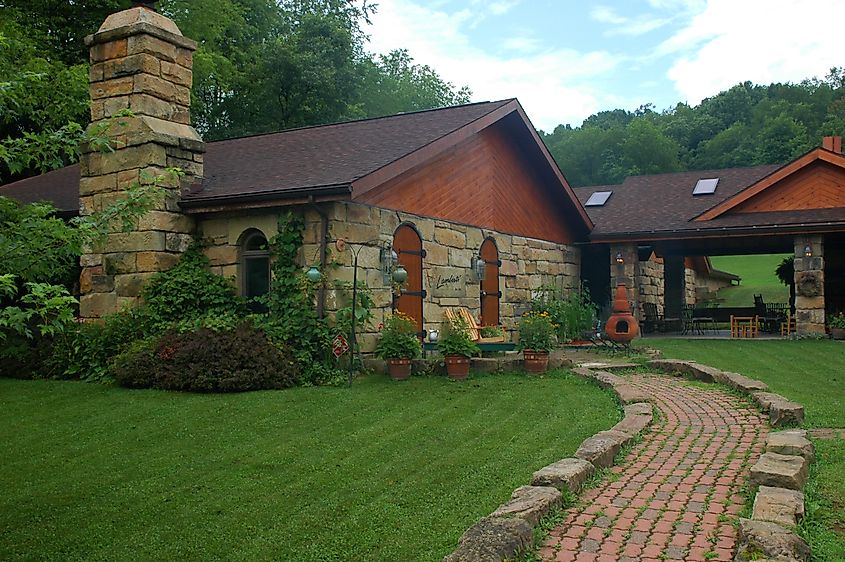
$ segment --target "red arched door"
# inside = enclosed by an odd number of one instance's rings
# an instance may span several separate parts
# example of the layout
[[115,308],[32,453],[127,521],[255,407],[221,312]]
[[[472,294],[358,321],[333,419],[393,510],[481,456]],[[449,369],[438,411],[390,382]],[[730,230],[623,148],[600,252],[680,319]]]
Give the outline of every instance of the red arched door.
[[399,261],[408,272],[407,282],[401,287],[400,296],[395,299],[394,308],[416,319],[418,331],[423,338],[423,300],[426,295],[423,286],[422,264],[425,253],[422,247],[421,237],[413,226],[404,223],[395,230],[393,241],[393,248],[398,255]]
[[480,257],[486,263],[484,280],[480,282],[481,306],[481,324],[484,326],[494,326],[499,324],[499,303],[501,296],[499,285],[499,267],[501,263],[498,256],[498,251],[495,242],[492,238],[486,238],[482,244],[480,250]]

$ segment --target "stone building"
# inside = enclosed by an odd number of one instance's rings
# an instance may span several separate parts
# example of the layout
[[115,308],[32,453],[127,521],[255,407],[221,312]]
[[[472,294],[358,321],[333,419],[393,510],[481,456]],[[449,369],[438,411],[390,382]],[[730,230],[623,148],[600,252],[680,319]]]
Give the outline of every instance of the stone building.
[[[214,271],[232,280],[242,294],[252,296],[268,290],[270,270],[266,242],[276,233],[278,214],[291,210],[304,216],[306,226],[300,266],[319,265],[328,280],[316,306],[328,315],[347,303],[348,291],[341,286],[353,279],[353,252],[358,254],[358,279],[366,282],[373,295],[375,324],[395,308],[416,318],[421,332],[439,325],[446,307],[466,306],[483,324],[512,327],[540,286],[578,287],[580,280],[579,242],[586,242],[591,222],[516,100],[482,103],[205,143],[191,126],[189,113],[193,41],[183,37],[171,20],[147,8],[136,7],[110,16],[96,33],[85,40],[91,50],[92,127],[128,108],[134,115],[110,130],[115,152],[85,152],[79,164],[3,187],[0,192],[25,200],[50,199],[66,214],[91,213],[120,197],[130,185],[175,166],[187,173],[179,185],[166,186],[166,198],[130,232],[113,232],[101,250],[82,256],[80,315],[90,320],[135,304],[148,277],[173,265],[195,237],[204,241]],[[386,257],[392,250],[410,275],[398,293],[385,279]],[[375,333],[363,336],[364,349],[373,346]],[[339,252],[336,240],[345,240],[347,249]]]

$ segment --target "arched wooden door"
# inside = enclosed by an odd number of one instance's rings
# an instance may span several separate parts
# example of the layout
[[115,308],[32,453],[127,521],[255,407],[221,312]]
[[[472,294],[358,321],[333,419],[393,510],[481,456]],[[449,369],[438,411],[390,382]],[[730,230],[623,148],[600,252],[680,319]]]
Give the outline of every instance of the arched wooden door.
[[401,289],[399,297],[395,299],[394,309],[404,313],[415,319],[420,336],[424,338],[423,325],[423,300],[426,295],[423,285],[422,265],[425,253],[422,247],[421,237],[413,226],[404,223],[395,230],[393,241],[393,248],[398,255],[399,261],[408,272],[407,280]]
[[486,238],[482,244],[480,250],[480,257],[486,263],[484,280],[480,282],[481,316],[481,324],[484,326],[494,326],[499,324],[499,303],[501,296],[499,285],[499,267],[501,263],[499,260],[498,251],[495,242],[492,238]]

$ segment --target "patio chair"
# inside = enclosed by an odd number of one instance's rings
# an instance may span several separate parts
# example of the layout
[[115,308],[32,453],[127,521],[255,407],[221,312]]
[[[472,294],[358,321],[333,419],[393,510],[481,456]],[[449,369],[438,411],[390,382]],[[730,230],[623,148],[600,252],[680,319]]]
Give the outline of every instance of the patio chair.
[[643,320],[642,325],[644,333],[652,333],[658,330],[662,330],[663,320],[658,311],[657,304],[647,302],[642,304]]
[[795,319],[790,312],[787,312],[785,321],[780,323],[780,333],[782,337],[787,336],[796,332],[796,324]]
[[458,307],[453,309],[445,309],[445,315],[451,320],[455,320],[459,317],[465,322],[469,330],[470,339],[476,343],[501,343],[505,341],[504,335],[491,337],[481,337],[481,329],[477,324],[474,318],[466,308],[462,307]]

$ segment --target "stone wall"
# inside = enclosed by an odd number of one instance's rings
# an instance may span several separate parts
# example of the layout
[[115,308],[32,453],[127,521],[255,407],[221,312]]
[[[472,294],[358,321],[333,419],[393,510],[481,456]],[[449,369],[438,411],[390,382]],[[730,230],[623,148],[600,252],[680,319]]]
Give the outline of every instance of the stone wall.
[[[794,243],[795,258],[794,263],[794,275],[796,290],[795,306],[796,310],[796,328],[798,334],[804,334],[825,335],[825,329],[824,256],[824,239],[820,236],[796,237]],[[811,251],[811,256],[805,256],[805,250],[808,246]]]
[[663,315],[664,309],[664,272],[662,262],[656,261],[653,257],[647,261],[640,262],[639,290],[640,288],[640,303],[652,303],[657,304],[658,314]]
[[[553,285],[562,289],[578,288],[580,280],[580,252],[573,246],[532,239],[396,211],[352,203],[332,203],[321,206],[328,216],[329,240],[344,239],[357,248],[356,243],[374,240],[383,243],[391,243],[395,229],[402,223],[412,224],[421,235],[426,256],[423,261],[423,287],[428,293],[423,302],[424,326],[427,330],[440,327],[445,309],[458,306],[466,307],[477,319],[480,314],[480,287],[470,274],[471,257],[477,254],[484,239],[491,236],[496,242],[502,264],[500,268],[500,323],[510,330],[515,329],[520,315],[526,310],[532,297],[541,286]],[[238,285],[239,240],[246,230],[257,227],[270,239],[276,232],[277,212],[269,212],[250,215],[233,215],[201,220],[198,225],[200,235],[208,245],[206,252],[216,273],[229,277]],[[362,327],[359,340],[365,352],[372,350],[377,340],[377,327],[391,311],[393,299],[390,287],[385,286],[379,262],[379,248],[364,247],[359,250],[358,279],[367,283],[374,302],[372,326]],[[331,318],[338,309],[349,305],[349,288],[337,287],[337,283],[349,285],[353,278],[353,252],[349,249],[339,253],[331,242],[328,247],[328,263],[324,271],[328,280],[325,295],[326,312]],[[300,253],[300,266],[319,264],[320,215],[313,207],[296,207],[304,216],[306,224],[303,247]],[[433,289],[435,276],[445,274],[457,276],[459,281],[447,294]]]

